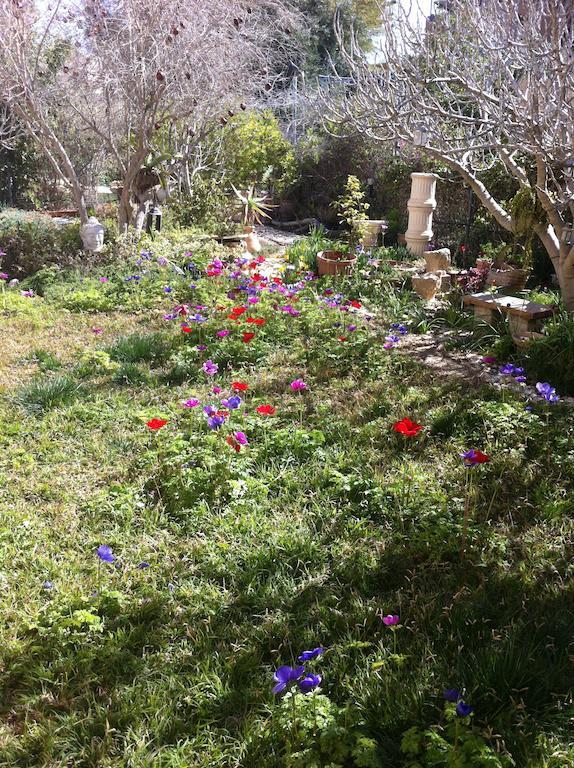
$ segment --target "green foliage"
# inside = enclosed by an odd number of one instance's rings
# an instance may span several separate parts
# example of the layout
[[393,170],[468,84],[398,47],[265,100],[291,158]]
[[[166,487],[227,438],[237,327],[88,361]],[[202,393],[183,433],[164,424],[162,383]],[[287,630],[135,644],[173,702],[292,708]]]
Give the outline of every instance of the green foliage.
[[38,213],[21,211],[14,209],[0,210],[0,248],[7,253],[2,260],[2,269],[12,277],[21,278],[38,270],[46,264],[51,263],[69,264],[70,260],[78,254],[82,246],[79,236],[79,225],[70,225],[70,229],[57,225],[51,217]]
[[[325,229],[321,226],[312,229],[308,236],[294,242],[287,250],[286,255],[289,263],[294,271],[307,270],[317,273],[317,262],[316,257],[318,252],[330,249],[334,247],[334,243],[326,235]],[[288,272],[285,279],[290,279]]]
[[70,377],[66,375],[57,375],[53,376],[45,376],[33,380],[28,384],[20,388],[14,395],[15,402],[25,410],[31,413],[38,414],[58,406],[69,402],[78,395],[78,384]]
[[111,360],[124,363],[133,363],[144,361],[154,364],[166,360],[171,351],[165,335],[158,333],[145,334],[135,333],[128,336],[118,338],[113,346],[109,347],[107,352]]
[[454,704],[445,703],[445,716],[446,724],[442,727],[423,730],[416,727],[410,728],[403,736],[401,742],[401,752],[408,758],[404,768],[422,768],[434,766],[448,768],[509,768],[515,764],[508,756],[502,756],[489,746],[485,740],[470,724],[471,717],[461,718],[457,717]]
[[220,235],[229,233],[233,227],[228,223],[229,201],[221,181],[213,176],[199,174],[194,177],[192,193],[188,195],[184,193],[172,195],[169,200],[169,218],[179,227],[200,227],[204,231]]
[[558,392],[565,395],[574,395],[574,318],[563,313],[546,325],[544,332],[544,338],[533,340],[523,352],[523,362],[528,374],[537,381],[551,382]]
[[360,182],[356,176],[350,175],[347,180],[343,194],[335,201],[333,205],[339,216],[340,223],[346,225],[349,231],[349,250],[353,253],[363,233],[362,223],[367,217],[367,213],[369,209],[369,204],[364,201],[365,194]]
[[223,165],[226,171],[226,177],[231,184],[241,189],[254,185],[258,187],[270,182],[273,192],[280,194],[295,181],[297,173],[294,151],[288,140],[282,135],[277,119],[270,110],[262,112],[250,112],[239,114],[232,118],[225,129],[223,137]]
[[356,712],[337,706],[325,695],[316,691],[307,695],[291,692],[285,695],[274,711],[270,721],[263,734],[278,752],[283,751],[286,756],[286,764],[294,768],[343,768],[349,764],[357,768],[380,768],[382,763],[377,751],[376,741],[366,736],[363,730],[364,726]]

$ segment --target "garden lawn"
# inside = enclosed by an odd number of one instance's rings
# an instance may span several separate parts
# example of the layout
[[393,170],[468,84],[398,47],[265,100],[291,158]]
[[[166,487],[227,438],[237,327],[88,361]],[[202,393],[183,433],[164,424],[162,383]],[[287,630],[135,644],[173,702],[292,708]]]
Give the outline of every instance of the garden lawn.
[[[1,326],[0,583],[0,766],[163,768],[461,765],[556,768],[572,765],[574,659],[573,541],[574,417],[561,403],[527,403],[516,393],[441,379],[401,351],[400,333],[389,343],[389,324],[402,318],[362,307],[362,279],[319,283],[288,272],[274,280],[258,275],[260,265],[214,252],[168,254],[152,245],[132,266],[112,266],[103,274],[54,278],[32,298],[9,295]],[[306,666],[323,677],[319,690],[306,694],[272,693],[274,670],[317,646],[326,649]],[[473,715],[457,718],[464,735],[453,756],[451,722],[458,697],[473,707]],[[491,460],[466,469],[460,454],[474,447]],[[392,427],[405,416],[425,427],[410,438]],[[465,552],[461,552],[465,508],[469,518]],[[444,702],[445,689],[458,689],[454,703]],[[435,738],[438,757],[434,763],[427,746]],[[400,617],[395,626],[382,620],[387,614]]]

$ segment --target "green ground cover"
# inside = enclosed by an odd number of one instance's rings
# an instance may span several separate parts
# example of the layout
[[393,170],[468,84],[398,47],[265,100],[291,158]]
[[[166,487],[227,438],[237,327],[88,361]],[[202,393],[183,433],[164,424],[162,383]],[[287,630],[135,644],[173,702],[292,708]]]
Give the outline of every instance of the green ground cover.
[[[308,279],[287,268],[279,278],[217,246],[158,240],[143,251],[83,274],[48,269],[31,278],[32,297],[7,292],[0,339],[0,597],[0,766],[164,768],[318,766],[512,766],[538,768],[573,766],[573,547],[574,421],[570,407],[541,400],[528,405],[522,393],[439,378],[401,349],[402,330],[390,326],[422,315],[384,266],[374,276],[365,263],[353,278],[336,283]],[[318,646],[325,650],[305,666],[323,678],[319,687],[303,694],[296,683],[273,695],[274,671]],[[396,432],[392,425],[406,417],[425,427],[411,438]],[[460,455],[473,448],[491,459],[468,470]],[[459,697],[474,708],[470,715],[454,713]],[[465,551],[461,553],[465,511],[469,519]],[[156,430],[147,426],[154,418],[167,422]]]

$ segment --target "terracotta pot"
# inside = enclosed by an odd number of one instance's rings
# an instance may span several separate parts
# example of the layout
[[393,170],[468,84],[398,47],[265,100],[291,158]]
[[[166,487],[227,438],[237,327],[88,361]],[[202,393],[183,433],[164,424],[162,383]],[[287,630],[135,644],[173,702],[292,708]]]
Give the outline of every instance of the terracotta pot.
[[326,250],[317,253],[317,266],[319,276],[328,275],[337,275],[350,274],[352,271],[356,262],[356,257],[338,251]]

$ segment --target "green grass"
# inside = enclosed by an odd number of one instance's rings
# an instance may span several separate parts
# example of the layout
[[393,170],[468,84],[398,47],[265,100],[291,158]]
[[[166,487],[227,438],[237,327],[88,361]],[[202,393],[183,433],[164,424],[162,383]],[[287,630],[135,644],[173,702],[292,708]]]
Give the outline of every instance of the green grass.
[[[51,373],[52,357],[36,353],[38,379],[6,393],[0,405],[0,766],[163,768],[321,766],[408,766],[400,741],[408,729],[446,728],[442,691],[456,686],[475,708],[474,730],[499,756],[525,768],[572,767],[573,607],[574,418],[566,406],[526,411],[518,395],[443,379],[400,352],[382,349],[388,321],[412,310],[407,295],[394,290],[390,313],[372,322],[321,304],[312,285],[296,301],[270,293],[249,311],[267,320],[247,345],[228,314],[243,298],[227,299],[227,281],[202,279],[186,300],[211,307],[207,322],[182,335],[177,320],[157,335],[150,310],[150,330],[101,340],[109,355],[87,357],[80,374],[73,360]],[[281,703],[271,692],[273,670],[320,644],[327,650],[311,667],[323,675],[322,697],[299,698],[299,736],[293,732],[290,698]],[[192,396],[217,405],[214,383],[228,396],[231,381],[248,381],[250,389],[222,432],[207,430],[202,408],[184,409],[180,403]],[[491,462],[476,469],[476,493],[465,559],[459,558],[466,474],[458,454],[471,446],[490,454]],[[393,432],[392,424],[406,415],[428,428],[410,442]],[[144,302],[168,312],[161,275]],[[224,439],[237,429],[246,432],[250,446],[236,454]],[[105,542],[119,558],[115,564],[99,563],[94,550]],[[380,618],[387,613],[401,614],[396,640]],[[28,362],[53,329],[38,327]],[[219,364],[219,374],[210,380],[200,367],[207,357]],[[153,434],[144,423],[155,416],[169,420],[163,429]],[[267,402],[278,408],[274,417],[261,417],[254,408]],[[294,378],[304,378],[309,388],[304,395],[289,389]],[[359,279],[348,283],[351,298],[364,299]],[[274,308],[273,304],[298,307],[299,317]],[[305,736],[301,756],[287,754]],[[474,759],[461,765],[502,765]],[[223,327],[232,331],[225,339],[214,336]],[[51,324],[57,308],[45,308]]]

